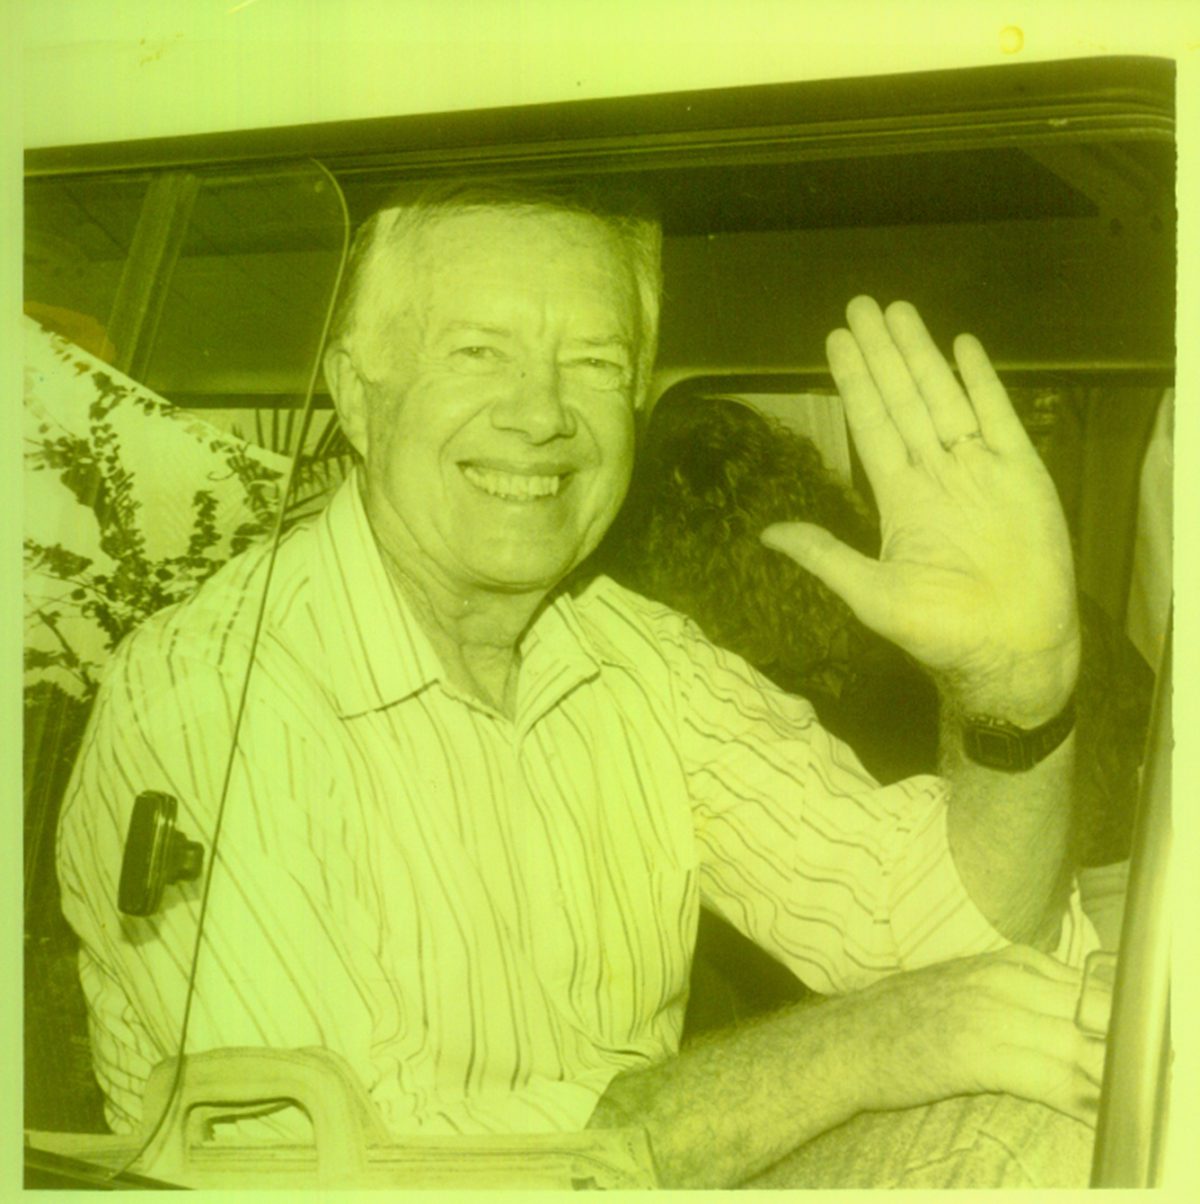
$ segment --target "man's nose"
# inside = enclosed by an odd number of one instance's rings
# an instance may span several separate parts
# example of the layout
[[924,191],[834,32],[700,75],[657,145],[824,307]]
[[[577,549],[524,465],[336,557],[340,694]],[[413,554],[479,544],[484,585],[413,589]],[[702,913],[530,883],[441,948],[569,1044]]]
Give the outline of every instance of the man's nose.
[[575,415],[564,402],[561,377],[556,364],[525,366],[514,378],[505,396],[492,406],[492,422],[498,429],[515,431],[536,444],[556,438],[569,437],[575,433]]

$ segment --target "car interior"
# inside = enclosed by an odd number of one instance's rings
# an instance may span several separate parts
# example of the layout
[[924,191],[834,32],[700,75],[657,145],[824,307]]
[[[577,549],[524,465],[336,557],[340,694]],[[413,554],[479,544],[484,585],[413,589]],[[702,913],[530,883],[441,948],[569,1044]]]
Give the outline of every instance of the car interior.
[[[913,301],[943,349],[962,330],[980,337],[1058,488],[1072,533],[1091,686],[1082,707],[1076,850],[1085,902],[1104,946],[1088,973],[1114,990],[1091,1185],[1142,1187],[1160,1182],[1170,1080],[1166,881],[1171,832],[1171,439],[1175,367],[1175,116],[1173,63],[1163,59],[1104,57],[331,123],[27,151],[25,194],[24,1122],[27,1188],[181,1186],[304,1185],[645,1187],[654,1181],[636,1134],[580,1134],[567,1141],[394,1142],[373,1125],[362,1089],[316,1055],[301,1065],[192,1056],[187,1076],[169,1059],[151,1082],[153,1122],[135,1136],[109,1134],[92,1069],[74,936],[60,912],[54,854],[57,813],[106,657],[144,617],[186,596],[238,551],[314,514],[354,463],[320,374],[322,345],[353,230],[400,184],[460,175],[575,183],[652,206],[664,228],[664,311],[645,430],[714,399],[735,400],[813,442],[833,476],[872,506],[824,358],[824,341],[856,294]],[[715,916],[702,918],[684,1040],[802,996],[808,988]],[[217,1106],[240,1107],[296,1097],[313,1119],[312,1149],[218,1150],[206,1127]],[[212,859],[211,833],[175,832],[169,809],[149,804],[125,851],[167,896]],[[859,720],[879,741],[859,754],[878,777],[923,771],[916,686],[908,678]],[[1086,989],[1077,1023],[1104,1025],[1089,1015]]]

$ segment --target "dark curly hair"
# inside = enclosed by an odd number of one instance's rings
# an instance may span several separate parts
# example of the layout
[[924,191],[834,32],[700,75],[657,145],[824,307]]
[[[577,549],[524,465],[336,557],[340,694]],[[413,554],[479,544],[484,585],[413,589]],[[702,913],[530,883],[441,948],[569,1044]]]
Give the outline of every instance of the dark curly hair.
[[759,542],[759,533],[774,521],[803,520],[818,523],[861,551],[875,552],[878,540],[863,508],[826,468],[813,442],[731,398],[685,397],[658,405],[645,429],[629,497],[599,556],[603,569],[626,585],[692,616],[712,640],[736,652],[769,675],[779,675],[794,684],[827,677],[845,658],[859,631],[846,605],[811,574]]
[[[597,567],[631,588],[691,616],[712,640],[736,652],[783,688],[809,698],[825,726],[852,746],[876,778],[886,782],[936,768],[937,692],[928,677],[894,646],[862,627],[842,601],[805,570],[760,543],[758,534],[771,523],[792,520],[814,521],[867,555],[878,554],[878,532],[860,502],[829,472],[812,442],[737,400],[692,395],[661,402],[647,424],[627,502],[597,556]],[[1128,855],[1138,765],[1148,721],[1153,674],[1102,606],[1081,594],[1082,658],[1077,694],[1076,859],[1082,864],[1101,864]]]

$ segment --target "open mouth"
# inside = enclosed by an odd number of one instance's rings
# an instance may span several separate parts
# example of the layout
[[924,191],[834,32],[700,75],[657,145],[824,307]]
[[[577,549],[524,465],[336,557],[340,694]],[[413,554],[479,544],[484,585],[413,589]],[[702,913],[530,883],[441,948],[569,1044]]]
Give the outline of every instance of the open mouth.
[[542,473],[505,471],[472,464],[462,464],[463,474],[471,484],[492,496],[508,501],[527,502],[540,500],[556,496],[565,484],[569,473]]

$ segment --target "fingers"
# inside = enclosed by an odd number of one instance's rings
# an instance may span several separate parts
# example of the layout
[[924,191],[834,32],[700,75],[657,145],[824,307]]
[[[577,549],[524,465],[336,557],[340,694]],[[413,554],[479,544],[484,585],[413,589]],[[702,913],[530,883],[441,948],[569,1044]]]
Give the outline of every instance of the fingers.
[[1069,1077],[1075,1090],[1091,1095],[1098,1091],[1102,1083],[1106,1052],[1105,1041],[1084,1035],[1069,1021],[1038,1016],[1010,1035],[1005,1043],[1009,1048],[1022,1051],[1033,1059],[1039,1059],[1046,1082],[1044,1089],[1049,1093],[1054,1075],[1060,1075],[1065,1082]]
[[979,426],[989,447],[1000,453],[1011,453],[1029,448],[1028,438],[988,357],[982,346],[974,336],[963,334],[956,339],[954,345],[955,357],[978,418]]
[[992,1003],[985,1006],[981,999],[979,1017],[993,1031],[996,1045],[987,1060],[1000,1088],[1044,1103],[1088,1121],[1093,1118],[1103,1077],[1106,1049],[1104,1041],[1082,1031],[1075,1022],[1074,1014],[1083,975],[1032,948],[1014,946],[998,955],[988,968],[999,975],[991,979]]
[[1079,1034],[1078,1039],[1081,1043],[1078,1065],[1090,1082],[1098,1088],[1102,1085],[1107,1049],[1105,1039]]
[[766,546],[787,555],[802,567],[812,573],[846,602],[861,621],[874,628],[882,621],[881,611],[886,592],[878,587],[879,563],[848,547],[822,528],[808,523],[795,522],[771,525],[761,533],[760,540]]
[[831,333],[826,342],[827,357],[834,380],[845,406],[847,422],[856,448],[872,483],[877,489],[888,474],[908,462],[907,450],[884,404],[854,336],[847,330],[839,329]]
[[1083,972],[1067,966],[1033,948],[1022,946],[1013,946],[991,957],[982,968],[990,990],[1007,1006],[1014,1005],[1026,1011],[1059,1021],[1069,1022],[1078,1031],[1082,1032],[1077,1020],[1084,983]]
[[1094,1118],[1104,1067],[1105,1043],[1081,1032],[1072,1019],[1079,975],[1031,949],[1012,948],[897,974],[862,993],[861,1000],[875,1000],[871,1030],[879,1035],[877,1083],[882,1091],[883,1107],[900,1107],[957,1094],[1004,1092],[1043,1103],[1088,1122]]
[[936,462],[946,448],[979,431],[984,437],[979,446],[1003,453],[1029,448],[1027,436],[982,346],[972,335],[962,335],[955,341],[955,356],[963,381],[961,386],[915,308],[906,301],[893,302],[884,313],[871,297],[859,296],[850,301],[846,311],[849,330],[835,330],[827,341],[827,352],[833,376],[845,403],[851,433],[873,483],[875,470],[886,472],[905,462]]
[[1053,957],[1031,946],[1018,944],[1007,947],[998,956],[1002,959],[1016,963],[1049,979],[1063,983],[1077,989],[1081,981],[1081,972],[1059,961]]
[[1027,1047],[1006,1045],[997,1051],[997,1056],[1004,1066],[1003,1078],[998,1085],[999,1089],[1048,1106],[1090,1124],[1094,1124],[1098,1106],[1103,1063],[1103,1049],[1097,1065],[1090,1065],[1085,1069],[1082,1061],[1066,1052],[1055,1052]]
[[1094,1035],[1102,1035],[1107,1033],[1111,1021],[1116,965],[1115,954],[1098,952],[1088,955],[1078,1001],[1075,1020],[1081,1031]]
[[870,297],[860,296],[851,301],[846,310],[847,320],[875,392],[903,441],[909,458],[919,461],[927,460],[941,453],[941,444],[926,400],[921,393],[877,303]]
[[934,343],[916,309],[909,302],[899,301],[889,306],[884,316],[887,327],[906,364],[907,370],[926,404],[939,445],[948,445],[979,430],[981,425],[974,409],[943,356]]

